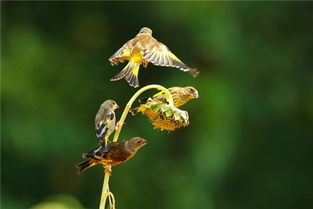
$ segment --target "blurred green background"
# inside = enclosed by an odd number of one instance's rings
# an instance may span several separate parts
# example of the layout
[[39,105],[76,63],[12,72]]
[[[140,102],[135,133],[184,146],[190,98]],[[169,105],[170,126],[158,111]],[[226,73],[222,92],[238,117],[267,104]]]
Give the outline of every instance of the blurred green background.
[[[117,208],[184,209],[196,208],[219,209],[277,209],[312,208],[313,166],[312,140],[313,136],[313,2],[243,2],[239,3],[185,2],[19,2],[2,2],[1,49],[1,97],[2,147],[1,151],[2,173],[1,183],[2,208],[7,209],[61,209],[98,208],[103,176],[101,166],[94,167],[78,177],[74,164],[82,160],[81,154],[97,146],[94,130],[94,116],[103,101],[112,97],[122,108],[136,90],[127,85],[125,80],[110,83],[109,79],[119,72],[125,64],[112,67],[107,59],[128,40],[135,36],[141,27],[146,26],[152,28],[156,38],[165,44],[188,65],[199,69],[201,73],[197,78],[173,68],[155,67],[151,65],[146,69],[141,68],[139,79],[142,86],[154,83],[166,86],[194,86],[199,90],[200,98],[192,101],[183,107],[190,115],[190,126],[171,133],[154,130],[144,116],[128,117],[120,138],[127,139],[138,135],[149,140],[149,145],[145,147],[130,161],[114,168],[110,184],[117,202]],[[120,108],[116,115],[120,117],[122,111]],[[150,90],[146,95],[156,93]]]

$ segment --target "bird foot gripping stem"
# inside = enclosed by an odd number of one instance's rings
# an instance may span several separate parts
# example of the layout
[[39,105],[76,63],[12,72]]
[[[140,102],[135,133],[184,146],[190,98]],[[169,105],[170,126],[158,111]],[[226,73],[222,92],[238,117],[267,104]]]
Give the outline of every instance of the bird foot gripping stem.
[[123,123],[120,121],[119,121],[116,123],[115,130],[119,129],[122,125],[127,124],[125,122]]

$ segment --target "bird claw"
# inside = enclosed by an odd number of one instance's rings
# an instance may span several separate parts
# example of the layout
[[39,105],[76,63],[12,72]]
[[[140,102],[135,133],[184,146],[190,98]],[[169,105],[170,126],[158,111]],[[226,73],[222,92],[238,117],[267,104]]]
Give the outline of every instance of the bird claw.
[[[115,130],[119,129],[120,127],[120,126],[124,125],[120,122],[122,121],[118,121],[116,124]],[[124,124],[125,124],[125,123],[124,122]]]

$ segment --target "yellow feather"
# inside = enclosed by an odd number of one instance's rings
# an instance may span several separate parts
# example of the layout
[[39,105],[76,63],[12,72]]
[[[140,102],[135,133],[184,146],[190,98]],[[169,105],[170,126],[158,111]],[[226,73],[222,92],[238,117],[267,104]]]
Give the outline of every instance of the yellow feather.
[[105,143],[109,142],[108,141],[108,136],[105,136],[104,139]]
[[122,55],[122,57],[126,57],[130,56],[131,52],[131,50],[127,49],[129,50],[125,50]]
[[182,61],[173,54],[174,53],[168,52],[168,53],[170,58],[173,60],[181,62]]
[[142,55],[139,51],[139,53],[134,53],[131,57],[130,61],[132,62],[141,63],[143,60]]
[[132,70],[133,75],[137,77],[138,77],[139,70],[139,66],[141,65],[137,64],[136,64],[134,68]]

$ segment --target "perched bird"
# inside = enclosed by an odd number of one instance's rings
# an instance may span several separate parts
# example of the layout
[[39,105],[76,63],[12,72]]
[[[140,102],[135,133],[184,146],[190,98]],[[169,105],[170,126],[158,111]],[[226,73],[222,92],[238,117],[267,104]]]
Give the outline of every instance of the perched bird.
[[114,100],[107,100],[101,104],[100,108],[97,113],[95,119],[95,127],[96,135],[100,144],[104,144],[104,151],[107,151],[107,147],[108,139],[111,134],[115,129],[116,125],[116,119],[114,110],[115,110],[119,107]]
[[[171,94],[173,98],[174,105],[175,107],[179,107],[185,104],[191,100],[199,97],[199,93],[198,92],[194,87],[188,86],[186,87],[174,87],[168,88],[168,89]],[[166,102],[166,98],[164,93],[162,90],[161,92],[156,94],[151,98],[155,100],[160,100]],[[142,111],[140,110],[145,107],[142,106],[139,106],[130,110],[133,116],[134,115]],[[148,98],[144,98],[146,99],[141,99],[138,101],[142,104],[146,104],[146,103],[148,100]]]
[[157,66],[161,66],[174,67],[181,69],[180,70],[188,72],[195,77],[199,73],[196,69],[190,68],[186,65],[169,50],[167,46],[152,37],[152,30],[144,26],[135,37],[124,44],[116,53],[112,55],[109,59],[112,65],[115,65],[126,60],[129,61],[128,63],[121,72],[111,79],[111,81],[121,80],[119,79],[125,78],[129,84],[135,88],[139,86],[138,76],[139,68],[141,64],[146,68],[149,62]]
[[140,148],[147,144],[147,142],[145,139],[138,137],[133,137],[133,138],[127,141],[123,141],[111,143],[108,144],[108,152],[100,152],[101,154],[100,155],[98,151],[99,149],[98,148],[91,151],[87,153],[84,153],[83,156],[86,160],[75,165],[78,169],[78,174],[82,173],[87,169],[97,164],[109,165],[112,166],[123,163],[124,162],[132,158]]

